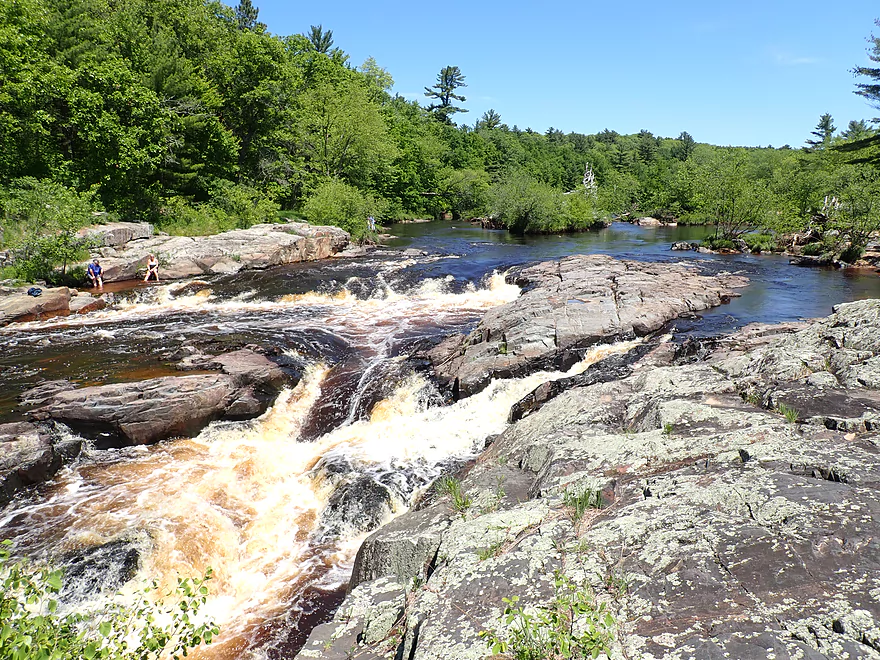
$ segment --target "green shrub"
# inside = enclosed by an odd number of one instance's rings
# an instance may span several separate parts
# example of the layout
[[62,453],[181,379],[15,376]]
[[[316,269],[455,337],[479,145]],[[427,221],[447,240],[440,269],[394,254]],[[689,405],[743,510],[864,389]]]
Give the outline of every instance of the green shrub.
[[840,260],[846,263],[850,264],[854,263],[860,259],[864,253],[866,247],[854,244],[845,248],[841,253]]
[[212,195],[209,202],[193,203],[182,197],[173,197],[166,200],[160,210],[160,216],[157,224],[159,228],[173,235],[194,236],[211,235],[235,229],[245,229],[257,224],[279,222],[279,206],[272,200],[253,188],[227,181],[218,181],[212,189]]
[[563,501],[565,506],[569,507],[572,521],[576,523],[582,519],[587,510],[592,509],[601,509],[603,505],[602,495],[600,491],[588,488],[578,491],[565,490]]
[[367,232],[367,218],[371,215],[378,218],[380,214],[377,202],[369,195],[356,188],[333,178],[320,185],[302,207],[302,213],[312,223],[318,225],[331,225],[339,227],[350,233],[353,240],[361,240]]
[[721,249],[733,250],[737,248],[732,240],[716,237],[710,237],[703,240],[700,244],[703,247],[713,250],[723,250]]
[[597,604],[591,591],[585,587],[578,587],[562,574],[556,573],[554,580],[555,596],[549,605],[527,609],[520,605],[518,595],[502,599],[506,606],[503,615],[503,622],[506,628],[502,633],[484,630],[479,634],[494,654],[506,654],[516,660],[582,659],[595,658],[601,653],[610,653],[613,636],[614,620],[603,604]]
[[450,496],[453,508],[456,512],[464,514],[473,504],[473,499],[462,492],[460,480],[453,477],[446,476],[442,478],[437,482],[436,489],[440,495],[446,495]]
[[212,577],[211,569],[200,579],[179,579],[172,603],[150,602],[146,596],[157,588],[154,584],[138,592],[133,603],[125,605],[115,602],[104,604],[100,610],[71,614],[60,614],[57,596],[62,588],[62,571],[48,568],[38,568],[22,560],[12,560],[8,548],[11,542],[3,541],[0,553],[0,657],[15,660],[45,659],[50,660],[156,660],[167,657],[178,659],[203,642],[209,644],[220,631],[211,620],[196,626],[194,619],[207,598],[208,590],[206,584]]
[[595,200],[579,191],[568,194],[536,180],[524,172],[515,172],[489,190],[491,211],[511,232],[520,234],[535,233],[552,233],[583,230],[604,226],[605,223],[601,220]]
[[750,251],[757,253],[771,251],[776,248],[776,239],[772,234],[762,233],[750,233],[742,235],[742,238],[748,246]]
[[816,242],[805,245],[802,249],[802,254],[808,256],[818,256],[826,252],[826,246],[821,242]]

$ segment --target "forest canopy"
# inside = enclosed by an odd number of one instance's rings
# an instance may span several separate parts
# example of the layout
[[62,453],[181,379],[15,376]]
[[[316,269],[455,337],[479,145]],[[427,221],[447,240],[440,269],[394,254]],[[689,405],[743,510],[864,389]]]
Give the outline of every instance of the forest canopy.
[[[273,35],[258,19],[258,8],[247,0],[232,8],[215,0],[11,0],[0,7],[0,197],[5,245],[19,244],[40,221],[22,200],[37,199],[74,223],[88,222],[96,211],[127,220],[146,220],[171,233],[201,234],[277,220],[281,212],[344,226],[358,239],[366,232],[366,213],[387,220],[448,214],[455,218],[488,216],[517,233],[579,230],[601,225],[610,218],[646,215],[718,226],[720,239],[732,240],[755,229],[805,232],[820,215],[825,224],[844,229],[859,225],[859,241],[878,219],[877,132],[872,121],[854,118],[839,132],[831,115],[822,115],[802,147],[719,147],[701,143],[684,130],[676,137],[660,137],[647,130],[626,136],[608,129],[591,134],[567,133],[551,128],[542,133],[505,124],[502,113],[491,109],[470,125],[452,122],[466,114],[465,73],[452,64],[440,69],[434,85],[426,84],[425,105],[391,94],[393,76],[372,58],[356,66],[322,25],[288,36]],[[879,70],[861,66],[856,92],[877,103]],[[871,60],[880,57],[878,40],[872,37]],[[585,170],[592,172],[595,188],[584,187]]]

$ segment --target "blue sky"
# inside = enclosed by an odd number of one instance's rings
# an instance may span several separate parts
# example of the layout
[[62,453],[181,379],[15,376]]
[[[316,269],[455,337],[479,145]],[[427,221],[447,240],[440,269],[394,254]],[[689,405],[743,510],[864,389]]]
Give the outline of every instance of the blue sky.
[[335,43],[358,65],[371,55],[395,77],[394,92],[426,102],[422,89],[433,84],[442,66],[458,65],[466,78],[467,115],[457,115],[458,121],[473,124],[486,109],[495,108],[505,123],[542,132],[552,126],[567,132],[593,133],[608,128],[627,134],[645,128],[657,135],[675,137],[684,129],[699,141],[728,145],[802,145],[822,113],[830,111],[839,129],[852,119],[880,117],[880,113],[855,94],[852,67],[869,63],[866,50],[880,7],[876,0],[839,0],[835,3],[785,0],[723,2],[683,0],[656,1],[506,2],[352,2],[348,0],[302,3],[283,0],[254,0],[271,32],[281,35],[307,32],[311,24],[333,30]]

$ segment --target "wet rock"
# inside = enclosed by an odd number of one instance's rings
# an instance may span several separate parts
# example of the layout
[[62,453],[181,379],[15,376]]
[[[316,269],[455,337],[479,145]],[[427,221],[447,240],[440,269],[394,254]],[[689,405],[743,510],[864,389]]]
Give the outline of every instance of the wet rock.
[[790,258],[788,262],[792,265],[811,267],[825,267],[835,265],[835,261],[832,255],[821,255],[817,256],[805,255],[795,255]]
[[374,530],[389,517],[393,510],[394,500],[391,492],[387,487],[368,476],[360,476],[338,487],[330,498],[321,516],[320,528],[323,536],[355,535]]
[[28,287],[9,290],[0,295],[0,328],[13,322],[36,320],[52,315],[67,313],[71,298],[68,287],[44,288],[41,295],[37,297],[27,295]]
[[428,353],[438,378],[459,397],[467,396],[483,388],[493,378],[515,377],[539,369],[566,369],[581,359],[585,349],[598,342],[630,338],[655,331],[677,316],[707,309],[721,304],[737,294],[731,289],[745,285],[746,279],[734,276],[705,277],[684,266],[621,261],[602,255],[581,255],[527,267],[512,277],[525,290],[515,301],[490,310],[468,337],[451,337]]
[[[333,621],[316,627],[297,658],[319,658],[323,660],[347,660],[352,658],[352,650],[361,645],[382,645],[393,651],[395,645],[393,640],[387,641],[392,631],[402,620],[406,604],[406,593],[404,587],[393,580],[384,578],[359,586],[350,593],[344,604],[335,615]],[[381,655],[357,655],[363,659],[385,657]]]
[[62,438],[48,426],[23,422],[0,424],[0,506],[7,504],[16,494],[25,489],[42,483],[51,479],[64,463],[76,457],[81,449],[81,441]]
[[57,380],[53,381],[47,381],[22,393],[19,398],[21,405],[25,407],[32,407],[41,406],[53,396],[60,392],[74,389],[75,385],[69,381],[65,380]]
[[70,300],[69,309],[71,314],[84,314],[103,309],[107,306],[106,300],[103,296],[99,297],[94,297],[89,294],[81,292],[75,297]]
[[223,373],[189,376],[156,378],[138,382],[105,385],[75,389],[56,394],[35,414],[61,422],[83,435],[94,440],[99,448],[103,448],[154,443],[168,438],[194,435],[210,422],[222,418],[228,406],[237,398],[238,388],[233,378]]
[[169,295],[174,298],[189,296],[193,295],[199,292],[210,288],[210,283],[203,280],[195,280],[179,285],[173,286],[169,286],[168,291]]
[[105,593],[114,593],[126,583],[135,577],[139,567],[140,558],[139,543],[125,540],[116,540],[99,546],[87,548],[69,553],[60,559],[59,563],[63,566],[65,579],[64,596],[69,600],[82,600]]
[[678,242],[673,242],[670,249],[673,251],[695,251],[699,248],[699,244],[691,242],[680,241]]
[[335,227],[312,226],[302,223],[289,222],[285,224],[256,225],[248,229],[234,230],[212,236],[200,237],[156,236],[141,240],[133,240],[102,259],[106,282],[143,277],[149,253],[156,255],[160,262],[160,276],[163,280],[215,274],[229,274],[248,269],[259,269],[282,264],[326,258],[344,249],[351,239],[348,233]]
[[393,520],[368,537],[358,550],[350,581],[350,589],[358,585],[382,577],[392,576],[402,583],[408,583],[417,577],[425,578],[430,572],[440,546],[442,533],[451,523],[449,512],[446,507],[437,506],[420,511],[410,511]]

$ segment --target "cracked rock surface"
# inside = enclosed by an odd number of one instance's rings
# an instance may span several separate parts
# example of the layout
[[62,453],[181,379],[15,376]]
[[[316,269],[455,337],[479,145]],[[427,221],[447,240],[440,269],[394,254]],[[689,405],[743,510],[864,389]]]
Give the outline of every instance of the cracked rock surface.
[[[411,660],[475,660],[494,657],[479,632],[489,630],[505,635],[502,598],[517,596],[525,607],[545,605],[552,599],[554,572],[560,572],[611,613],[615,621],[610,657],[651,659],[724,658],[753,659],[880,658],[880,451],[878,383],[873,373],[880,354],[880,301],[871,300],[837,306],[833,315],[805,325],[749,326],[683,362],[663,343],[639,359],[615,381],[576,381],[537,408],[525,408],[523,417],[495,439],[462,480],[461,489],[471,504],[455,507],[449,495],[401,516],[369,536],[360,550],[349,596],[332,622],[317,628],[300,657],[405,658]],[[579,516],[571,505],[571,494],[600,494],[601,508],[589,507]]]
[[584,349],[596,343],[641,336],[659,329],[672,319],[720,305],[736,294],[733,289],[747,285],[747,279],[736,276],[702,276],[693,267],[618,260],[604,255],[577,255],[525,268],[508,277],[524,288],[523,294],[514,301],[490,310],[468,336],[452,336],[427,354],[440,381],[448,383],[456,396],[463,397],[479,391],[493,378],[508,378],[547,368],[566,369],[581,359]]

